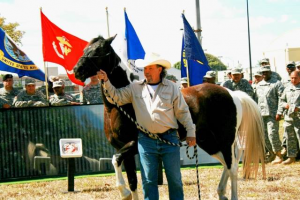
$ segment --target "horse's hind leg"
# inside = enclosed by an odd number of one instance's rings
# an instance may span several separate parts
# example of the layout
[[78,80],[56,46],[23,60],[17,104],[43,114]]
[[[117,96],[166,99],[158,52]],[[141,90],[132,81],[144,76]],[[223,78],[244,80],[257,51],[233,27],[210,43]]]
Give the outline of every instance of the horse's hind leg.
[[229,171],[226,164],[222,153],[220,152],[216,153],[218,154],[211,155],[215,158],[220,161],[224,168],[223,172],[222,173],[221,179],[218,186],[217,192],[220,200],[227,200],[229,199],[225,196],[226,192],[227,184],[229,176]]
[[124,147],[119,150],[118,153],[113,156],[112,163],[114,167],[116,174],[116,184],[120,192],[120,195],[122,199],[131,199],[131,195],[130,191],[126,188],[126,186],[122,173],[122,169],[121,167],[123,160],[128,177],[129,185],[132,192],[132,196],[134,200],[138,199],[137,190],[137,180],[135,163],[134,159],[134,155],[137,154],[137,149],[136,142],[132,141],[132,142],[127,143]]

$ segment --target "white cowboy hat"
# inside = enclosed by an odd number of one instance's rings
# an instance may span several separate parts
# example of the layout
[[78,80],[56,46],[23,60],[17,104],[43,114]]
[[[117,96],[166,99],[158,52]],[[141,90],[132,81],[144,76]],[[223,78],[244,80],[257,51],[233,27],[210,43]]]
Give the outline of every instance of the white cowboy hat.
[[135,65],[140,68],[143,68],[150,65],[160,65],[164,67],[166,69],[170,69],[171,67],[171,63],[168,61],[164,59],[160,58],[160,55],[155,53],[151,53],[150,55],[146,54],[145,58],[144,60],[140,59],[136,60]]

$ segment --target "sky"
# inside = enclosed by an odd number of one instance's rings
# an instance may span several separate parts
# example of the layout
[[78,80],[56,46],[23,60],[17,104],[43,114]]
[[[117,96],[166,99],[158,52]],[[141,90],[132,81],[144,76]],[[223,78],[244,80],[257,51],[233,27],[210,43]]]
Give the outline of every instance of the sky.
[[[124,7],[126,9],[129,19],[134,27],[141,42],[146,52],[156,52],[173,64],[181,60],[182,31],[183,25],[181,15],[183,11],[191,26],[196,29],[196,4],[194,0],[70,0],[0,0],[0,16],[6,18],[6,23],[17,22],[21,25],[17,28],[26,32],[22,40],[22,49],[40,69],[44,71],[44,65],[42,51],[42,44],[40,10],[55,24],[65,31],[82,39],[88,41],[99,35],[108,38],[106,7],[108,8],[108,16],[110,37],[124,30]],[[218,57],[231,68],[241,64],[243,68],[249,68],[249,49],[247,17],[247,1],[235,0],[200,0],[200,17],[202,32],[202,47],[204,51]],[[263,52],[272,42],[285,33],[300,28],[300,0],[248,0],[249,10],[251,58],[253,67],[263,56]],[[48,67],[60,66],[48,62]],[[63,68],[59,67],[61,72]]]

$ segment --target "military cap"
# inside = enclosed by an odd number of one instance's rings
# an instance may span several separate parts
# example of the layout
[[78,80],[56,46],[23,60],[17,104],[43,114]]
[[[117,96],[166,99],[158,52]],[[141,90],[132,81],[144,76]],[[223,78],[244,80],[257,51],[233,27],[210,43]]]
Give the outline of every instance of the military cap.
[[206,78],[215,78],[216,76],[216,72],[214,71],[207,71],[205,76],[203,77]]
[[61,80],[57,80],[59,81],[55,81],[53,84],[53,88],[60,87],[62,87],[64,84],[65,83]]
[[263,58],[262,60],[261,58],[260,64],[263,63],[269,63],[269,59],[267,58]]
[[13,75],[11,74],[5,74],[3,77],[3,81],[5,81],[9,78],[13,78]]
[[57,76],[49,76],[49,80],[50,82],[54,82],[59,80],[59,77]]
[[300,66],[300,61],[296,61],[295,63],[295,67],[296,67]]
[[262,76],[262,71],[258,70],[254,73],[254,76]]
[[234,74],[232,75],[237,74],[241,74],[242,73],[242,69],[240,68],[234,68],[231,70],[231,74]]
[[295,68],[295,62],[293,61],[289,61],[289,62],[286,67],[289,68]]
[[189,83],[187,81],[187,77],[183,77],[182,79],[181,77],[181,84],[185,83]]
[[26,79],[25,80],[25,85],[35,85],[35,81],[36,82],[34,79],[28,78]]
[[262,72],[271,71],[270,66],[268,65],[264,65],[266,66],[262,66],[260,70]]

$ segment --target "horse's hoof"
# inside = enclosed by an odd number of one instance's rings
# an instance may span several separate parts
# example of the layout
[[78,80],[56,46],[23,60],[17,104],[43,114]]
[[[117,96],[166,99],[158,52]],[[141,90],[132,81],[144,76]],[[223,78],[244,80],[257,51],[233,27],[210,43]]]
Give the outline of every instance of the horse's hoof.
[[122,200],[131,200],[132,198],[131,192],[127,197],[123,197]]

